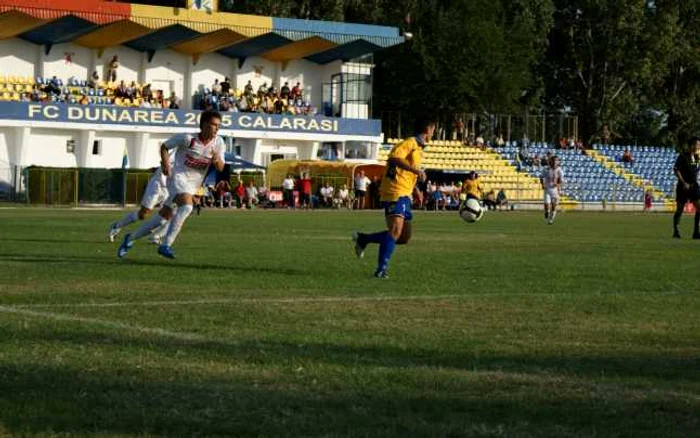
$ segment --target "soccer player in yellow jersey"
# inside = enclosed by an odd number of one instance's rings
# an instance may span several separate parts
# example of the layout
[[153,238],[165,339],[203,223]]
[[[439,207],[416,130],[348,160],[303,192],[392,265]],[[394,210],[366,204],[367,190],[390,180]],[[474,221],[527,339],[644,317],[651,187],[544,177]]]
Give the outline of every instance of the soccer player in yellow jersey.
[[380,197],[385,215],[387,230],[371,234],[353,233],[356,254],[359,259],[363,257],[366,246],[371,243],[379,244],[378,265],[374,275],[378,278],[387,278],[388,266],[396,244],[407,244],[411,237],[412,205],[412,193],[419,199],[422,195],[416,188],[416,183],[419,179],[424,182],[427,177],[421,168],[422,156],[422,151],[428,141],[432,138],[435,128],[435,122],[429,119],[419,119],[415,126],[415,136],[407,139],[395,146],[390,153],[387,161],[386,170],[380,185]]
[[481,202],[483,195],[483,188],[481,185],[478,174],[472,171],[468,174],[467,178],[464,183],[463,189],[466,194],[466,199],[475,199]]

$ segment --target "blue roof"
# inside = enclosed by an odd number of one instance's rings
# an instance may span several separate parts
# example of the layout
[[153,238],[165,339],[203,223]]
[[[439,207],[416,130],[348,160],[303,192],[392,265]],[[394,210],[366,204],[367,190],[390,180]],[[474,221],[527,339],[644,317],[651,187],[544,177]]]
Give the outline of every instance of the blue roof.
[[88,21],[74,15],[67,15],[23,33],[18,36],[37,45],[51,44],[57,44],[71,41],[99,27],[98,24]]
[[138,51],[142,52],[163,50],[201,35],[200,33],[193,30],[180,24],[175,24],[157,30],[134,40],[124,43],[124,45]]
[[307,57],[307,59],[318,64],[326,64],[338,60],[342,60],[346,61],[372,53],[381,49],[381,47],[362,39],[347,43]]
[[231,58],[245,58],[257,55],[288,44],[292,41],[285,37],[272,32],[271,32],[245,40],[223,49],[219,50],[220,53]]

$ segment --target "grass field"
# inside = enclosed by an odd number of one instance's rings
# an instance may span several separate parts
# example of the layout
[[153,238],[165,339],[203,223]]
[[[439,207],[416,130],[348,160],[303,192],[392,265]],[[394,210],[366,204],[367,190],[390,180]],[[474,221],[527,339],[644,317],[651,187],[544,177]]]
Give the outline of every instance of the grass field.
[[18,209],[0,212],[0,436],[354,436],[681,437],[700,436],[700,287],[698,281],[700,243],[689,239],[692,218],[684,218],[684,241],[671,240],[669,215],[568,213],[549,228],[539,213],[491,213],[475,227],[461,223],[455,214],[416,214],[414,241],[396,251],[388,280],[372,279],[376,249],[360,262],[352,254],[349,237],[353,229],[373,231],[383,227],[380,213],[242,211],[236,212],[206,211],[188,222],[176,247],[177,261],[159,259],[153,246],[139,241],[125,261],[115,259],[117,245],[105,242],[105,229],[121,212]]

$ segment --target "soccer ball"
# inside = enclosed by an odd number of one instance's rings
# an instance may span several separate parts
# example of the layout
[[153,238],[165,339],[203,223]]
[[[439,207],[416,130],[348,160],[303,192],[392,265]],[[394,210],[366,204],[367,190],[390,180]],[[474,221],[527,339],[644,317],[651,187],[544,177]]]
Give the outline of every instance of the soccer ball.
[[474,223],[480,221],[484,215],[484,211],[480,204],[476,199],[470,198],[466,202],[462,204],[459,210],[459,214],[462,219],[466,222],[470,223]]

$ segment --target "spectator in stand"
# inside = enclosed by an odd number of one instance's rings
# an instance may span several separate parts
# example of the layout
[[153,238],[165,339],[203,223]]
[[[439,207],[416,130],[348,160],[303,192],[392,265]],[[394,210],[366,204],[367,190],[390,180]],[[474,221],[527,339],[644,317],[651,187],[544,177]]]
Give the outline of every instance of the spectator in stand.
[[239,179],[238,183],[235,188],[234,191],[235,200],[237,205],[240,209],[244,208],[245,204],[246,191],[243,182]]
[[220,96],[222,93],[222,87],[218,79],[215,79],[215,81],[213,85],[212,86],[212,90],[213,95],[218,96]]
[[529,161],[531,162],[534,167],[539,167],[540,165],[540,159],[538,154],[535,154]]
[[149,83],[145,85],[144,85],[142,89],[141,94],[144,99],[147,99],[151,100],[153,97],[153,93],[151,89],[151,84]]
[[280,97],[283,99],[288,99],[290,96],[291,92],[288,82],[285,82],[280,91]]
[[350,197],[348,187],[347,189],[347,184],[343,184],[337,193],[334,201],[335,205],[338,209],[345,208],[352,210],[352,205],[350,201]]
[[117,88],[115,89],[114,93],[116,97],[124,98],[128,97],[128,90],[126,85],[124,81],[122,80]]
[[444,209],[445,205],[444,193],[440,190],[441,186],[436,184],[432,184],[429,189],[431,192],[433,210],[438,211]]
[[521,162],[525,165],[530,165],[532,162],[532,157],[530,156],[529,149],[527,143],[523,142],[520,147],[519,149],[518,156],[519,157]]
[[230,208],[232,199],[231,192],[231,187],[229,181],[222,179],[216,184],[215,189],[218,201],[219,201],[219,208]]
[[61,93],[60,83],[56,76],[53,76],[51,80],[49,82],[45,89],[45,92],[55,95],[60,95]]
[[91,88],[95,89],[98,87],[99,83],[99,75],[97,71],[95,69],[92,74],[88,80],[88,86]]
[[313,208],[311,197],[312,187],[312,181],[308,173],[302,173],[299,180],[300,208],[311,209]]
[[224,96],[229,94],[231,90],[231,85],[229,77],[225,77],[223,82],[221,82],[221,92]]
[[628,164],[633,164],[635,160],[631,153],[629,149],[626,149],[623,154],[622,157],[622,162]]
[[650,212],[652,208],[653,199],[652,192],[650,189],[645,192],[644,199],[644,212]]
[[484,197],[483,203],[488,209],[489,210],[496,210],[497,204],[496,199],[496,195],[494,190],[489,190]]
[[263,206],[266,207],[268,206],[269,198],[269,194],[268,189],[264,181],[263,181],[261,185],[258,189],[258,204]]
[[170,109],[174,110],[179,109],[178,99],[175,93],[175,91],[171,91],[171,94],[169,100],[169,109]]
[[365,172],[361,170],[359,173],[357,173],[354,179],[354,186],[355,194],[357,201],[357,209],[361,210],[365,209],[366,195],[369,184],[372,182],[365,174]]
[[485,143],[483,138],[479,136],[476,140],[476,145],[479,149],[484,150],[486,149]]
[[272,84],[267,91],[268,96],[275,98],[278,97],[278,94],[276,86],[273,84]]
[[283,192],[283,200],[287,207],[288,208],[295,208],[294,192],[295,182],[293,176],[290,174],[284,179],[282,184]]
[[259,98],[263,98],[267,93],[268,89],[267,83],[265,81],[258,89],[258,93],[257,93]]
[[259,193],[252,180],[248,184],[245,190],[245,197],[246,203],[248,208],[252,208],[257,205],[259,201],[258,197]]
[[134,99],[136,98],[139,90],[138,91],[138,86],[135,81],[132,81],[130,85],[127,88],[127,97],[133,100]]
[[110,82],[116,82],[117,80],[117,71],[119,67],[118,55],[114,55],[108,65],[108,71],[107,80]]
[[[369,186],[370,202],[370,208],[375,209],[379,208],[381,204],[380,199],[380,194],[381,178],[378,176],[374,176]],[[353,191],[351,195],[355,195]]]
[[248,96],[252,96],[254,93],[254,89],[251,81],[249,80],[245,87],[244,88],[244,95]]
[[334,188],[327,182],[320,190],[321,200],[322,204],[326,207],[332,207],[333,203]]
[[231,110],[231,105],[230,101],[227,97],[223,97],[219,102],[219,111],[223,112],[227,112]]
[[507,209],[508,205],[508,200],[505,192],[503,188],[501,188],[498,193],[496,199],[497,206],[501,209],[504,207]]
[[295,86],[292,88],[291,93],[291,97],[294,98],[301,98],[302,96],[302,89],[299,82],[297,82]]

